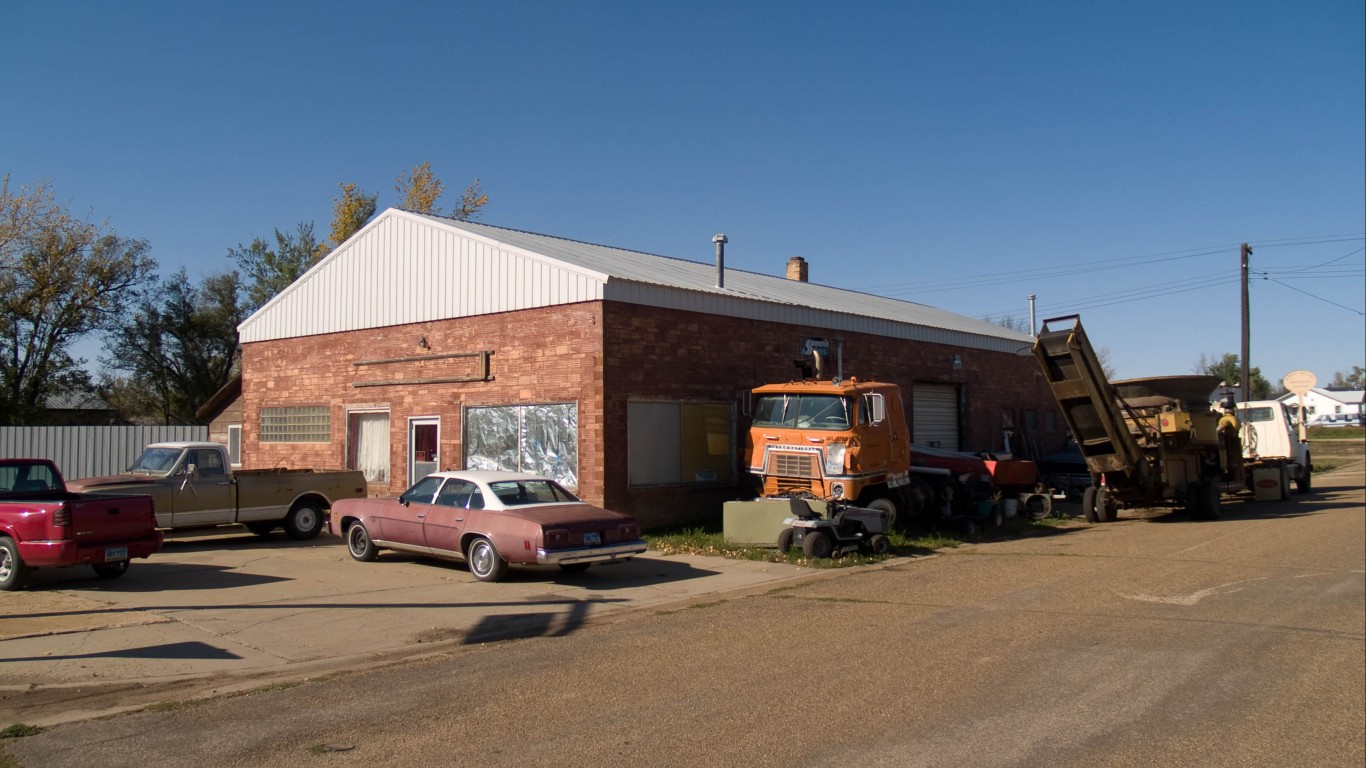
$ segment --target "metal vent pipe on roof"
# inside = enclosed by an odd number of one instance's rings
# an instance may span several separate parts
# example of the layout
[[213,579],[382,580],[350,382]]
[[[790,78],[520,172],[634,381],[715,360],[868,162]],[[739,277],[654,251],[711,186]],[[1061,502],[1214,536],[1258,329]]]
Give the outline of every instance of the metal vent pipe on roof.
[[716,273],[717,277],[716,288],[724,288],[724,247],[728,240],[725,234],[718,234],[713,237],[713,242],[716,246]]

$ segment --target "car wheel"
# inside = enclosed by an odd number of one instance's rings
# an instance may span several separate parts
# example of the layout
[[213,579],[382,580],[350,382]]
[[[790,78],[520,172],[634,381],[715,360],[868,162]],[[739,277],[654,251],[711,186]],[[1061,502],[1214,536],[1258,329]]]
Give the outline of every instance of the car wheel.
[[7,537],[0,537],[0,590],[11,591],[22,589],[27,581],[29,570],[20,557],[17,545],[13,540]]
[[891,541],[886,535],[880,534],[874,534],[869,540],[869,546],[870,550],[873,555],[885,555],[889,553],[891,549]]
[[809,531],[803,539],[803,553],[810,558],[826,558],[831,557],[833,550],[833,539],[823,531]]
[[1082,497],[1082,504],[1083,510],[1086,520],[1090,523],[1099,523],[1096,510],[1096,490],[1095,486],[1089,486],[1084,491]]
[[303,502],[293,508],[283,522],[284,529],[289,538],[298,541],[311,539],[317,536],[323,525],[323,512],[315,502]]
[[586,571],[590,567],[590,563],[569,563],[567,564],[561,564],[560,567],[563,572],[570,573],[581,573]]
[[491,541],[482,537],[477,537],[471,542],[467,550],[467,560],[470,571],[479,581],[494,582],[501,580],[506,573],[507,565],[506,561],[499,555]]
[[126,573],[130,565],[130,560],[119,561],[119,562],[104,564],[92,564],[92,568],[97,577],[101,579],[110,579],[117,578]]
[[347,531],[346,537],[348,552],[356,561],[368,562],[373,561],[377,558],[378,550],[363,523],[355,521]]
[[789,527],[782,530],[778,536],[777,541],[777,548],[780,553],[785,555],[791,550],[795,536],[795,529]]
[[278,525],[277,522],[270,521],[268,522],[256,522],[246,523],[245,526],[250,532],[258,536],[266,536],[273,532]]

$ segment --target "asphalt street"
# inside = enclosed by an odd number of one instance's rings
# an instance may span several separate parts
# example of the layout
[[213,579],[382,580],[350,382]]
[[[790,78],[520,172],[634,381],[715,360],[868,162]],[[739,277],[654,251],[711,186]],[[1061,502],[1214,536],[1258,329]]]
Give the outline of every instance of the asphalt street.
[[[1366,512],[1361,466],[1316,478],[1315,492],[1289,502],[1231,503],[1221,521],[1197,522],[1161,513],[1127,514],[1117,523],[1073,528],[1051,535],[987,542],[870,568],[795,573],[609,611],[565,604],[517,640],[435,643],[430,653],[387,665],[346,653],[317,663],[309,677],[114,717],[54,725],[39,734],[3,742],[3,750],[21,766],[411,766],[416,765],[917,766],[1362,765],[1366,757]],[[405,638],[408,630],[372,606],[373,623]],[[583,585],[568,584],[561,599],[583,598]],[[687,564],[687,571],[723,571],[728,565]]]

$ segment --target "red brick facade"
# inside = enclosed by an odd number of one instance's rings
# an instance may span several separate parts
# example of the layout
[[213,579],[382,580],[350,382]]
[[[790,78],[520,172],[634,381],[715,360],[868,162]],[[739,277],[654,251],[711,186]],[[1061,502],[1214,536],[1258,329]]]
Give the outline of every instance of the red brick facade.
[[[243,451],[247,467],[292,466],[338,467],[345,464],[347,409],[384,408],[391,414],[391,483],[376,493],[399,492],[406,486],[407,422],[412,417],[439,417],[441,469],[461,468],[462,406],[573,402],[578,406],[578,493],[588,501],[637,515],[647,528],[718,517],[721,502],[738,494],[734,484],[630,488],[627,411],[632,400],[733,404],[737,418],[735,473],[739,479],[746,423],[741,407],[746,390],[765,382],[792,380],[802,338],[842,336],[844,375],[900,383],[908,403],[915,382],[961,385],[967,405],[962,443],[976,450],[1000,450],[1003,411],[1019,422],[1029,410],[1038,415],[1034,436],[1045,452],[1058,448],[1063,432],[1054,402],[1031,357],[611,302],[593,302],[444,321],[244,344]],[[261,407],[324,406],[330,410],[331,443],[262,443],[259,432]],[[469,377],[476,367],[471,358],[448,355],[489,351],[490,381],[437,383],[433,380]]]

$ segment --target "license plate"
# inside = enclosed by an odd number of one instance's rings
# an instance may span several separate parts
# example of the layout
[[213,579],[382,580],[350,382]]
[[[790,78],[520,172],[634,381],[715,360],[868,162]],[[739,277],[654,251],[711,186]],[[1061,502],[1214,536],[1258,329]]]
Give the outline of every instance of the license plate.
[[589,546],[600,545],[602,542],[601,534],[598,532],[586,532],[584,535],[584,545]]
[[104,554],[104,558],[105,562],[113,562],[127,560],[129,559],[128,551],[127,547],[110,547],[105,549]]

